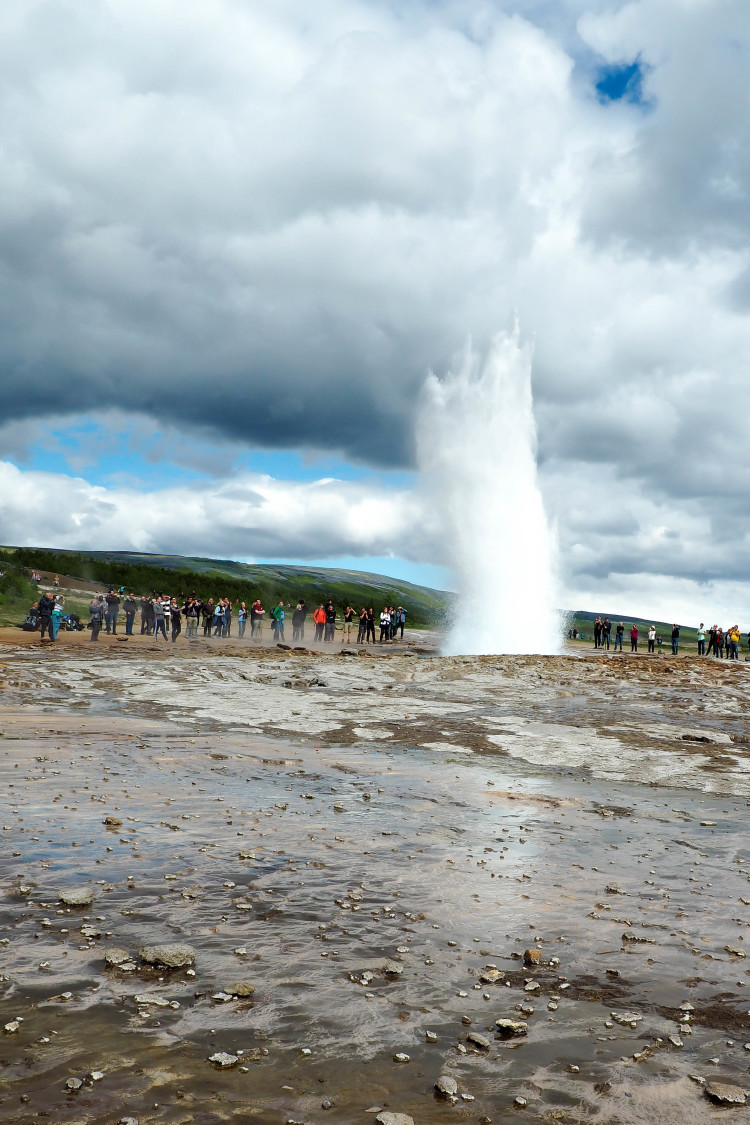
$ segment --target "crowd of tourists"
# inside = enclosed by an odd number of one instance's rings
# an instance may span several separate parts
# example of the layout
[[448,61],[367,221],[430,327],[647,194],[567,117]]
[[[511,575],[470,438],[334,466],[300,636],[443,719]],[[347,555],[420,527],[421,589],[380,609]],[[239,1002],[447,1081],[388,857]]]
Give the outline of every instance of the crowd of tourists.
[[[185,627],[186,638],[211,637],[230,638],[235,625],[237,638],[244,639],[249,623],[249,640],[262,644],[265,622],[269,623],[272,640],[277,643],[284,643],[290,607],[280,600],[267,612],[259,598],[250,604],[225,598],[203,600],[195,595],[182,599],[160,594],[140,597],[111,588],[106,595],[94,596],[89,607],[89,625],[92,641],[97,641],[103,628],[107,634],[116,634],[121,613],[124,617],[125,635],[134,635],[138,616],[140,634],[175,643]],[[363,607],[358,611],[347,603],[340,616],[331,598],[310,612],[304,601],[300,599],[291,611],[292,643],[305,642],[305,630],[310,616],[314,627],[313,642],[335,644],[337,624],[341,626],[341,644],[350,644],[356,627],[356,644],[390,643],[399,635],[403,639],[407,610],[403,607],[384,606],[378,615],[372,607]],[[46,606],[39,614],[47,614]]]
[[[742,633],[736,624],[725,629],[715,624],[708,628],[702,622],[696,631],[697,654],[703,656],[713,656],[718,659],[738,660]],[[615,651],[623,649],[623,638],[627,629],[622,621],[617,622],[614,628],[608,617],[599,617],[595,620],[593,627],[594,648],[609,650],[611,643]],[[656,631],[656,626],[651,624],[646,632],[648,654],[664,650],[664,637]],[[639,652],[639,641],[643,642],[637,625],[633,622],[628,631],[631,652]],[[680,626],[675,623],[672,627],[669,639],[671,643],[671,654],[678,655],[680,647]],[[571,630],[569,634],[573,640],[579,635],[576,630]],[[750,652],[750,632],[748,632],[748,649]]]

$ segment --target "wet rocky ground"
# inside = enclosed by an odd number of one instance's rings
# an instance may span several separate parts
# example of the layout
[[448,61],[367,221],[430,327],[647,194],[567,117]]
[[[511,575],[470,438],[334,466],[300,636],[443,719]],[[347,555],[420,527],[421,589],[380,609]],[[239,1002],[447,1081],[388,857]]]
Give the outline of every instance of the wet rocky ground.
[[706,1093],[750,1089],[750,988],[744,940],[750,919],[750,854],[747,841],[747,674],[745,664],[640,659],[371,657],[270,651],[245,654],[58,651],[5,649],[0,657],[3,794],[0,830],[0,1120],[66,1122],[374,1122],[380,1115],[387,1125],[460,1121],[701,1122],[746,1115],[740,1104],[713,1104]]

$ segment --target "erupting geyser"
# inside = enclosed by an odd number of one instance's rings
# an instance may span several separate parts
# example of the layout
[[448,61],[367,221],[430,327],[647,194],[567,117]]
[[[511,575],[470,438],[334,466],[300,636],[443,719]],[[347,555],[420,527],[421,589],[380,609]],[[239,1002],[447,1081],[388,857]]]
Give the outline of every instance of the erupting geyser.
[[498,334],[483,365],[468,345],[460,369],[441,380],[431,373],[426,383],[417,432],[419,467],[437,526],[444,539],[446,557],[458,581],[458,599],[444,647],[445,654],[528,653],[554,653],[560,651],[562,626],[557,593],[557,540],[546,516],[537,477],[536,436],[531,387],[531,350],[519,343],[518,327],[511,333]]

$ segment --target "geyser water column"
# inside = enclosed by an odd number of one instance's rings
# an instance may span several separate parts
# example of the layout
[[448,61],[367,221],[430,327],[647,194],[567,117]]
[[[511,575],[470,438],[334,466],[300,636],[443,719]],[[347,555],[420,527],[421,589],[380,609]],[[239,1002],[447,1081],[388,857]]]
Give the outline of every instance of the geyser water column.
[[468,344],[459,370],[440,380],[432,373],[426,381],[417,428],[417,444],[421,483],[444,550],[444,557],[458,581],[457,598],[443,650],[447,655],[498,653],[552,653],[560,651],[562,625],[557,592],[557,540],[547,518],[537,476],[536,436],[531,387],[531,349],[519,343],[518,326],[513,332],[496,335],[483,365]]

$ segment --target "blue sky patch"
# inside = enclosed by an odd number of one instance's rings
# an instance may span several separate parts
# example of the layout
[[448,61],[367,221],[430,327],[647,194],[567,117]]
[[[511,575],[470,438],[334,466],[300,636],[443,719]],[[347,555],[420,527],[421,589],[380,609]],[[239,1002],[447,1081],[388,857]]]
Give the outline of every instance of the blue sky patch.
[[605,103],[623,100],[635,104],[643,104],[643,69],[639,59],[629,64],[616,64],[600,67],[597,73],[597,79],[595,86],[600,102]]

